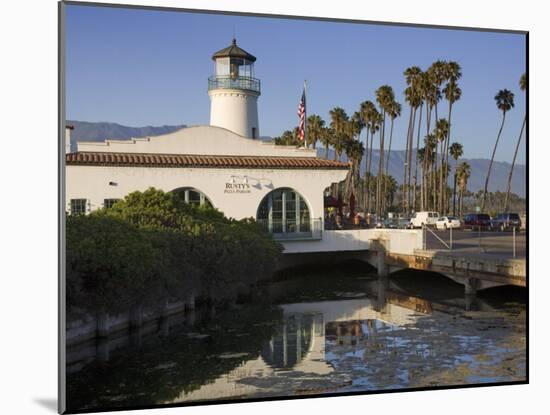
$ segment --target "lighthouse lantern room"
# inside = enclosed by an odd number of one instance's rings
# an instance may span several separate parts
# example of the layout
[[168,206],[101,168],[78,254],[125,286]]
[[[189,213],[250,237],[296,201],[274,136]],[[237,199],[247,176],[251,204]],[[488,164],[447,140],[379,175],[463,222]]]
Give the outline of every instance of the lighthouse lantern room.
[[239,47],[234,38],[231,45],[215,53],[212,58],[215,63],[214,75],[209,78],[208,91],[211,101],[210,125],[225,128],[245,137],[255,139],[259,137],[259,129],[257,105],[257,100],[260,94],[260,80],[254,77],[254,67],[255,57]]

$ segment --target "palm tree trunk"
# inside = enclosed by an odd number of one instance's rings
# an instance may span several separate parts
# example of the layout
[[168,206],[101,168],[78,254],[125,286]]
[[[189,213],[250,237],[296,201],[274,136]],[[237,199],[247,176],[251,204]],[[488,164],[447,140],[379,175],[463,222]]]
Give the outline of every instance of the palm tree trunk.
[[[413,204],[413,208],[416,213],[417,209],[417,187],[418,165],[418,152],[420,141],[421,126],[422,118],[422,104],[421,103],[420,107],[419,116],[419,120],[417,136],[417,143],[415,155],[415,170],[414,181]],[[414,132],[414,127],[413,130]]]
[[391,121],[390,134],[390,138],[389,142],[388,151],[386,158],[385,170],[385,174],[388,175],[389,167],[389,163],[391,152],[392,142],[393,130],[394,124],[394,120],[392,117]]
[[369,156],[367,172],[368,172],[367,180],[368,202],[368,209],[369,213],[371,212],[372,202],[372,196],[370,180],[372,176],[371,174],[372,164],[373,141],[374,137],[374,131],[371,131],[371,136],[369,152]]
[[407,213],[408,195],[407,177],[408,165],[408,160],[409,148],[412,120],[413,108],[411,105],[410,110],[410,114],[408,127],[406,141],[406,147],[404,168],[403,185],[403,201],[402,199],[403,207],[403,214]]
[[454,176],[453,195],[453,211],[452,209],[453,215],[456,215],[456,184],[457,180],[456,171],[456,166],[455,168]]
[[[388,176],[389,168],[389,162],[391,153],[391,149],[393,132],[394,122],[394,118],[391,117],[390,137],[387,156],[386,158],[385,175]],[[385,211],[387,207],[389,207],[386,202],[387,186],[387,181],[385,178],[384,181],[383,192],[384,196],[383,200],[384,202],[383,211]]]
[[[452,103],[453,102],[449,101],[448,127],[448,132],[446,140],[445,153],[445,165],[448,166],[449,164],[449,150],[451,134],[451,121],[452,107]],[[445,175],[444,196],[446,211],[448,211],[448,200],[449,198],[447,194],[447,175]],[[446,169],[448,170],[444,173],[450,173],[450,169]]]
[[503,111],[503,116],[501,125],[499,131],[492,154],[492,155],[485,182],[482,202],[481,211],[484,212],[486,201],[487,190],[490,177],[490,175],[496,151],[503,127],[505,120],[506,111]]
[[380,150],[379,167],[380,184],[379,193],[379,211],[380,209],[379,215],[382,216],[383,214],[384,192],[383,194],[384,174],[384,168],[383,170],[384,165],[385,143],[385,113],[384,111],[383,132]]
[[435,189],[438,189],[437,185],[437,181],[436,176],[437,178],[438,159],[438,155],[439,153],[438,148],[441,144],[440,143],[436,143],[435,148],[435,153],[434,162],[432,170],[432,183],[433,189],[432,193],[433,197],[432,196],[433,206],[434,210],[438,210],[439,206],[438,205],[439,196],[437,190]]
[[444,139],[441,151],[441,155],[442,161],[440,177],[440,187],[442,191],[441,194],[441,200],[440,204],[441,208],[440,211],[442,215],[447,213],[446,209],[447,201],[446,203],[447,197],[447,178],[448,180],[447,171],[447,165],[445,160],[445,156],[446,140]]
[[384,158],[384,144],[385,122],[385,110],[382,113],[382,120],[383,118],[382,126],[380,132],[380,150],[378,168],[377,186],[376,195],[376,213],[379,218],[381,214],[381,210],[382,184],[383,162]]
[[426,179],[428,172],[427,173],[428,168],[429,152],[427,146],[424,146],[424,159],[422,163],[422,205],[420,209],[422,211],[426,210],[427,206],[427,192],[426,194],[427,186]]
[[365,148],[365,154],[364,152],[365,162],[365,169],[363,185],[363,206],[366,210],[367,209],[368,201],[368,194],[366,186],[367,177],[368,169],[368,165],[369,143],[369,125],[367,122],[366,127]]
[[505,200],[504,205],[504,212],[507,212],[510,193],[511,191],[511,182],[516,159],[519,147],[523,133],[526,123],[526,116],[524,116],[524,120],[522,124],[521,130],[518,139],[515,150],[512,163],[509,174],[507,187],[507,191]]
[[[423,182],[424,186],[423,190],[422,207],[422,211],[426,210],[428,206],[427,193],[429,181],[427,176],[428,172],[428,156],[429,146],[425,144],[425,149],[423,175]],[[431,112],[429,104],[427,102],[426,106],[426,110],[427,136],[429,135],[430,130],[430,126]]]
[[462,218],[463,210],[463,191],[461,187],[459,194],[459,209],[460,215]]
[[[413,143],[414,131],[416,120],[416,113],[417,109],[414,108],[410,135],[408,138],[409,142],[408,143],[409,149],[407,161],[408,168],[407,175],[407,212],[411,212],[411,183],[412,163]],[[416,188],[412,191],[416,192]]]
[[457,176],[457,171],[458,159],[459,158],[455,159],[454,179],[453,192],[453,215],[456,215],[456,196]]
[[325,156],[324,158],[328,160],[328,152],[329,150],[328,145],[328,141],[325,146]]

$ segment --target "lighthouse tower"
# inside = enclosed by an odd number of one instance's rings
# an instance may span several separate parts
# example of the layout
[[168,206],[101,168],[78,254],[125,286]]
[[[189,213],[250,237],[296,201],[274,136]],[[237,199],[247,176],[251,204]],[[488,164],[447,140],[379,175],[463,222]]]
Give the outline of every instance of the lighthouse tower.
[[208,92],[211,102],[210,125],[226,128],[244,137],[255,139],[259,137],[259,129],[257,105],[257,100],[260,95],[260,81],[254,77],[254,67],[255,57],[237,46],[236,39],[233,39],[231,45],[215,53],[212,58],[215,63],[215,72],[213,76],[209,77]]

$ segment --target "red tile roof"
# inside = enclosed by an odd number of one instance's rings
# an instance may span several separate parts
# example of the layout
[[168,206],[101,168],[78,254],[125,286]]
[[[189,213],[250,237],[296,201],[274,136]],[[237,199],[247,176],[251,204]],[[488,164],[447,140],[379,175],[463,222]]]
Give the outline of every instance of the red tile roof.
[[66,165],[73,165],[140,167],[155,167],[178,168],[186,167],[207,168],[241,168],[264,169],[348,169],[350,164],[317,158],[302,157],[243,156],[194,155],[121,153],[99,152],[78,152],[66,154]]

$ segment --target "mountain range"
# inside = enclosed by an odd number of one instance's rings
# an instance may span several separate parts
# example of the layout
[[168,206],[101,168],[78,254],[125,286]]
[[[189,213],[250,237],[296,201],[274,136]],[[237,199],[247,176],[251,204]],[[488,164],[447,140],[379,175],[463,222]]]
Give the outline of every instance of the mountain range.
[[[471,175],[468,181],[468,190],[475,192],[483,189],[488,168],[491,160],[487,158],[460,158],[457,163],[466,162],[470,165],[471,171]],[[494,160],[488,187],[489,192],[500,191],[505,192],[507,188],[508,177],[512,163],[499,161]],[[405,156],[405,150],[392,150],[390,155],[388,173],[395,178],[398,184],[403,183]],[[513,174],[512,179],[511,191],[521,197],[525,197],[526,193],[526,165],[516,163]],[[380,154],[379,150],[373,149],[371,165],[371,173],[377,174]],[[359,168],[363,175],[366,169],[364,157]],[[412,162],[412,176],[411,180],[414,180],[414,173],[415,159],[413,155]],[[448,183],[452,189],[454,179],[451,172]],[[324,148],[317,151],[319,157],[324,157],[325,152]],[[449,157],[451,167],[451,171],[454,171],[455,161]],[[329,159],[334,159],[334,153],[332,149],[329,149]],[[418,164],[418,185],[420,182],[421,168]],[[387,148],[384,154],[385,163],[387,156]],[[346,156],[342,156],[342,161],[346,160]],[[415,150],[412,154],[416,154]]]
[[[167,134],[187,126],[186,125],[131,127],[109,122],[91,122],[68,120],[67,124],[75,126],[72,134],[71,151],[76,151],[76,141],[103,141],[107,139],[126,139]],[[482,190],[490,160],[483,158],[461,158],[459,162],[463,161],[469,163],[471,168],[471,176],[468,183],[468,190],[473,191]],[[507,162],[494,161],[488,191],[506,191],[508,175],[510,170],[511,164]],[[405,160],[405,150],[392,150],[389,161],[389,174],[393,176],[399,184],[403,182],[403,167]],[[526,195],[526,165],[516,164],[512,180],[512,192],[522,197]],[[379,150],[373,150],[371,171],[376,172],[378,167],[379,157]],[[324,148],[318,148],[318,157],[324,157],[325,152]],[[361,174],[365,173],[365,157],[361,163]],[[328,158],[332,160],[334,156],[333,150],[329,149]],[[452,177],[449,177],[449,185],[452,186]],[[451,160],[451,167],[454,167],[454,160]],[[268,141],[271,137],[261,137]],[[341,158],[345,162],[345,155]],[[412,163],[414,170],[414,157]],[[386,150],[385,157],[388,155]]]

